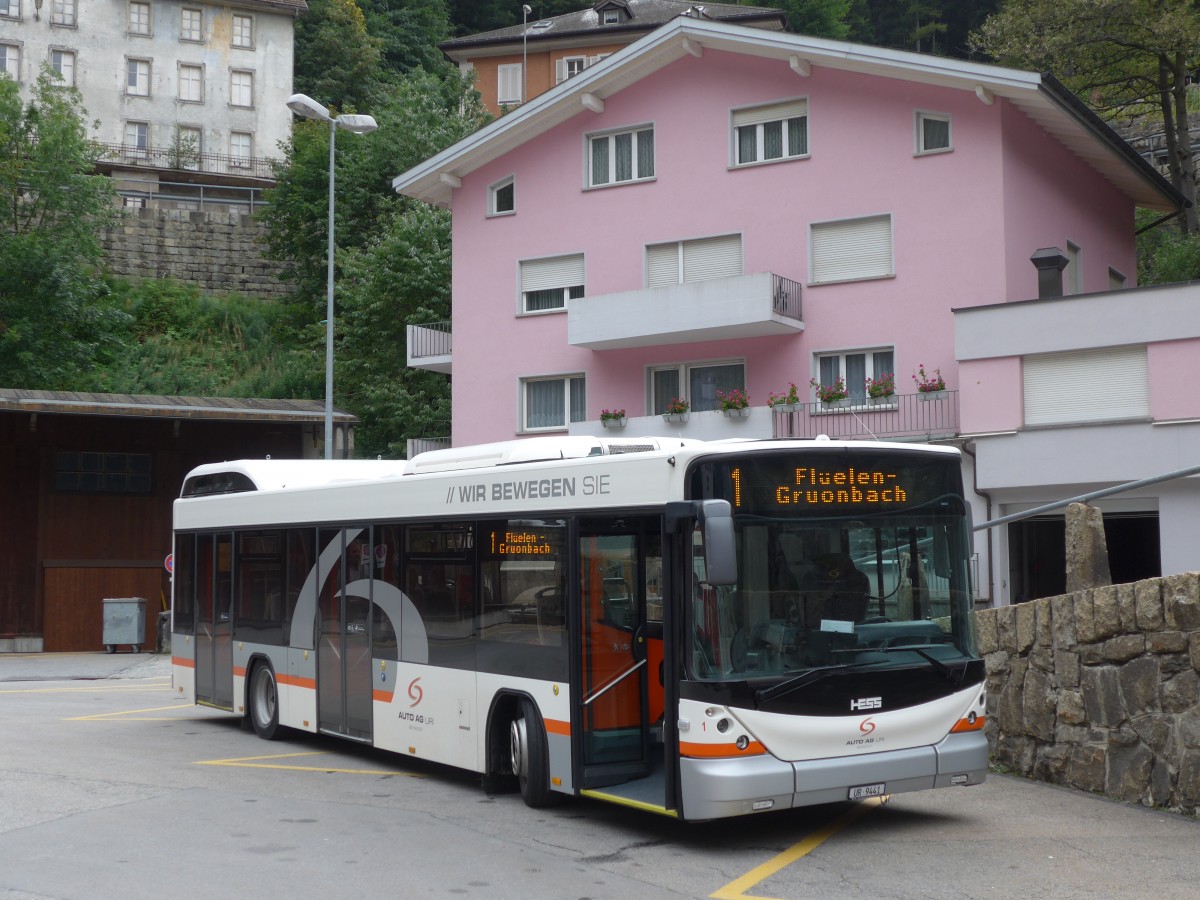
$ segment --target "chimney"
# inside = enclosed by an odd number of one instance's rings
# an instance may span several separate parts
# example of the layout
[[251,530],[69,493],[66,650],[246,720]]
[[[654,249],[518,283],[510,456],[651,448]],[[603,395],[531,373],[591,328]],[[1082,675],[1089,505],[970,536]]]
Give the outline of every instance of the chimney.
[[1038,249],[1031,257],[1031,261],[1038,270],[1038,299],[1049,299],[1063,296],[1063,286],[1062,271],[1067,265],[1069,261],[1060,249],[1056,247]]

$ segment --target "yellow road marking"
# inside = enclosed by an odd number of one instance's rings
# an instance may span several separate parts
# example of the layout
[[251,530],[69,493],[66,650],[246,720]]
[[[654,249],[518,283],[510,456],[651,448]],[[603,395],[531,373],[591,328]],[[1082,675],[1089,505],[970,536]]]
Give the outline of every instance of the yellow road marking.
[[354,769],[314,766],[289,765],[261,762],[263,760],[274,760],[308,756],[326,755],[328,751],[309,751],[295,753],[216,760],[198,761],[194,764],[202,765],[259,768],[330,773],[370,775],[384,775],[410,777],[423,777],[417,774],[393,770]]
[[170,680],[136,684],[107,684],[102,686],[97,682],[91,682],[85,686],[44,688],[0,689],[0,694],[70,693],[125,693],[143,691],[150,688],[170,687]]
[[772,899],[744,893],[751,888],[810,853],[827,840],[872,809],[883,804],[887,797],[865,800],[848,811],[836,820],[793,846],[710,895],[711,900],[770,900]]
[[[184,705],[178,704],[169,706],[112,712],[88,715],[68,718],[64,721],[78,721],[111,719],[144,713],[171,710],[193,710],[191,704]],[[160,717],[151,720],[162,720]]]

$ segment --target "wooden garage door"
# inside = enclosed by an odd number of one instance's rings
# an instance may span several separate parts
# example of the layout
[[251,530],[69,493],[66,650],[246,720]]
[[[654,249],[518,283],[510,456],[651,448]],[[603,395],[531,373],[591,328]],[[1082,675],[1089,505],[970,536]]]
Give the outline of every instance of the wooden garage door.
[[103,650],[103,599],[141,597],[146,599],[145,649],[153,649],[156,637],[158,612],[162,609],[162,593],[166,588],[165,573],[160,563],[134,563],[124,566],[90,566],[85,563],[56,565],[47,565],[44,569],[44,588],[43,649],[48,652]]

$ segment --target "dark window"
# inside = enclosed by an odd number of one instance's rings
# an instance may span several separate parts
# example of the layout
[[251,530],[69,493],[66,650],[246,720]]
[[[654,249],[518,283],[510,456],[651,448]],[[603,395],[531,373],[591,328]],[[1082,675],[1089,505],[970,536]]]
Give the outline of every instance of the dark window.
[[55,489],[60,492],[146,495],[153,492],[151,454],[87,452],[63,451],[55,454]]
[[190,534],[176,535],[174,552],[172,632],[178,634],[195,634],[195,597],[196,577],[195,554],[195,536]]

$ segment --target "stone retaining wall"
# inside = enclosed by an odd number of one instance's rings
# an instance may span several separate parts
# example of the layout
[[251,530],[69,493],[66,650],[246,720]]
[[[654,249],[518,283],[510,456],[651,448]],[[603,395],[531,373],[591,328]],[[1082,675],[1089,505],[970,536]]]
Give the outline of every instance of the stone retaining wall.
[[264,224],[248,215],[216,209],[199,211],[155,208],[131,210],[119,226],[106,230],[102,240],[107,268],[116,275],[133,278],[172,278],[195,284],[204,292],[219,293],[237,292],[266,298],[283,296],[295,291],[294,284],[281,280],[284,265],[263,258],[261,239],[268,232]]
[[1023,775],[1147,805],[1196,813],[1200,798],[1200,573],[1189,573],[1111,586],[979,612],[980,646],[987,668],[989,736],[995,762]]

